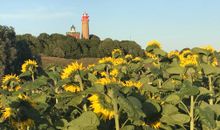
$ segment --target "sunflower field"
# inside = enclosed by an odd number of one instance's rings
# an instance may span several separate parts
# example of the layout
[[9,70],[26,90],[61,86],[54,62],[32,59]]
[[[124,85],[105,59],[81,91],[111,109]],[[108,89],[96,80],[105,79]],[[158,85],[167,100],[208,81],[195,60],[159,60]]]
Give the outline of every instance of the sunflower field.
[[111,57],[106,57],[99,60],[97,64],[91,65],[85,67],[81,64],[74,62],[63,68],[58,66],[50,66],[44,70],[39,67],[36,61],[32,60],[27,60],[21,67],[21,75],[12,74],[6,75],[2,78],[0,92],[0,129],[3,130],[152,130],[156,129],[165,130],[220,130],[220,69],[219,65],[220,57],[220,53],[210,46],[204,47],[197,47],[190,49],[186,48],[180,51],[172,51],[168,53],[161,49],[159,42],[155,41],[150,41],[146,48],[144,57],[134,57],[131,55],[124,55],[121,50],[117,49],[113,50]]

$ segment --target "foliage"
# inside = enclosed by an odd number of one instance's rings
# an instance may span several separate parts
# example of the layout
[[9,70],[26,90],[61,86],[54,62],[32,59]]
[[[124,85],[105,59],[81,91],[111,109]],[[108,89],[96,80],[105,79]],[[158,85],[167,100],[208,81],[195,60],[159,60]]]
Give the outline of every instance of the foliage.
[[91,35],[89,40],[83,39],[77,39],[67,36],[63,36],[65,35],[55,33],[50,35],[45,33],[41,33],[38,37],[32,36],[31,34],[17,35],[16,41],[17,41],[18,48],[23,50],[26,49],[25,51],[21,51],[20,53],[25,53],[27,58],[27,56],[43,54],[43,55],[50,56],[65,58],[69,58],[76,59],[86,57],[100,57],[111,56],[111,54],[112,50],[117,48],[122,50],[125,55],[127,54],[131,54],[135,56],[141,56],[143,55],[143,51],[140,46],[136,43],[132,41],[114,41],[111,39],[106,39],[102,41],[101,42],[100,38],[94,35]]
[[16,38],[15,35],[14,29],[12,27],[2,26],[0,24],[0,66],[1,64],[0,71],[0,77],[4,74],[6,74],[15,71],[17,66],[16,65],[16,54],[17,54],[15,38]]
[[[100,129],[110,130],[114,129],[119,130],[150,130],[154,129],[169,130],[180,130],[209,129],[215,130],[220,129],[220,103],[220,97],[219,92],[220,88],[220,76],[219,59],[220,53],[215,50],[208,48],[201,48],[185,49],[178,51],[168,53],[162,50],[159,42],[151,41],[146,49],[144,59],[130,54],[125,56],[121,50],[112,48],[111,56],[100,59],[96,65],[91,65],[86,68],[76,62],[69,65],[64,68],[57,66],[51,66],[40,73],[36,61],[30,60],[26,61],[23,65],[26,71],[22,71],[21,75],[5,75],[3,79],[0,93],[0,129],[15,129],[24,130],[28,129],[39,130],[51,129],[52,130],[102,130]],[[101,43],[105,47],[108,42],[112,44],[113,40],[107,39],[105,45]],[[42,40],[49,35],[41,35]],[[64,37],[58,35],[54,37]]]

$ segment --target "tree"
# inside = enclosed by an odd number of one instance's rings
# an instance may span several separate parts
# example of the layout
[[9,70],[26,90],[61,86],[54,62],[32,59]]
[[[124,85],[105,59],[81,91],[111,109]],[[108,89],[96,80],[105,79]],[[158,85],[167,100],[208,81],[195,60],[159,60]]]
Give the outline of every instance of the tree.
[[16,41],[15,33],[13,28],[12,27],[2,26],[0,24],[0,63],[1,67],[0,68],[0,76],[2,76],[4,74],[9,73],[15,70],[15,64],[16,54],[17,54],[15,41]]
[[143,56],[144,51],[145,50],[141,49],[140,45],[139,45],[135,42],[134,41],[130,41],[124,40],[125,41],[121,41],[119,45],[121,49],[124,53],[125,55],[128,54],[132,54],[134,56]]
[[124,53],[125,54],[131,54],[135,56],[141,56],[143,55],[143,51],[139,45],[136,42],[132,41],[123,41],[113,40],[109,38],[105,39],[106,40],[101,41],[99,37],[95,35],[90,35],[90,37],[88,40],[84,39],[78,39],[68,36],[66,36],[62,34],[55,33],[50,35],[46,33],[42,33],[37,37],[30,35],[32,34],[19,35],[17,36],[17,40],[19,44],[23,43],[28,45],[22,45],[28,47],[33,55],[40,54],[57,57],[66,58],[76,59],[84,57],[98,57],[111,56],[111,54],[112,50],[117,49],[121,49]]
[[119,43],[120,42],[116,42],[109,38],[106,39],[100,43],[99,50],[100,48],[100,56],[102,57],[107,56],[111,56],[111,53],[114,49],[119,48],[120,48]]

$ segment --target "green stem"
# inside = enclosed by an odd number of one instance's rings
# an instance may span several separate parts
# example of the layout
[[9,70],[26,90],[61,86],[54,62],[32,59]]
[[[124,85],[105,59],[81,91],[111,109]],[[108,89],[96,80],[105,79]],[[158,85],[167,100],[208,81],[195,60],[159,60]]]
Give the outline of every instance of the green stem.
[[[84,91],[84,87],[81,76],[79,75],[77,75],[76,78],[77,78],[80,85],[80,90],[83,91]],[[84,111],[87,111],[87,107],[86,102],[83,106]]]
[[81,108],[77,106],[75,106],[80,114],[81,113],[82,113],[83,110]]
[[160,79],[158,79],[158,84],[159,88],[162,88],[162,80]]
[[126,119],[126,120],[121,127],[122,129],[124,127],[129,120],[130,119]]
[[120,129],[119,124],[119,120],[118,107],[116,102],[113,103],[114,111],[115,116],[114,114],[115,118],[115,124],[116,130],[119,130]]
[[186,110],[189,116],[190,114],[190,113],[186,105],[181,101],[180,103],[183,105]]
[[212,78],[210,74],[208,77],[209,85],[209,89],[211,93],[210,96],[211,98],[209,100],[209,104],[212,105],[214,104],[213,101],[214,103],[213,99],[213,95],[214,93],[212,83]]
[[120,130],[119,121],[119,117],[118,106],[115,96],[114,98],[114,94],[113,90],[110,90],[109,96],[111,97],[114,111],[114,116],[115,124],[115,128],[116,130]]
[[105,78],[110,78],[109,68],[108,64],[106,67],[106,71],[107,77]]
[[33,83],[35,79],[34,76],[34,72],[31,72],[31,76]]
[[190,130],[194,130],[194,96],[190,96],[190,119],[191,117],[190,124]]

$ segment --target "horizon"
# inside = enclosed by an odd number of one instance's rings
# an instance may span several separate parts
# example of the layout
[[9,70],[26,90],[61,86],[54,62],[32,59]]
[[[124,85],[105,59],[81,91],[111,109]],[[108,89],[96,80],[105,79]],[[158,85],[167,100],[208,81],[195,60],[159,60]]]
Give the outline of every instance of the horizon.
[[0,25],[12,26],[15,30],[16,34],[20,35],[28,33],[37,36],[41,33],[46,33],[50,34],[55,33],[66,34],[71,26],[74,25],[77,31],[81,32],[81,16],[85,10],[89,15],[90,17],[89,27],[90,25],[90,33],[99,36],[102,40],[106,38],[110,38],[114,40],[131,40],[137,42],[142,48],[146,48],[146,43],[151,40],[156,40],[160,42],[164,50],[168,51],[185,48],[190,48],[200,46],[211,45],[218,50],[220,49],[220,28],[218,25],[220,22],[218,15],[220,12],[220,8],[218,8],[220,1],[215,0],[211,1],[199,0],[192,1],[188,0],[184,1],[178,1],[173,0],[167,1],[158,0],[157,2],[153,1],[147,1],[141,0],[138,2],[121,0],[121,1],[114,0],[105,2],[96,0],[92,2],[90,1],[81,1],[75,0],[57,1],[47,0],[31,1],[25,0],[12,2],[0,0],[2,7],[0,10]]

